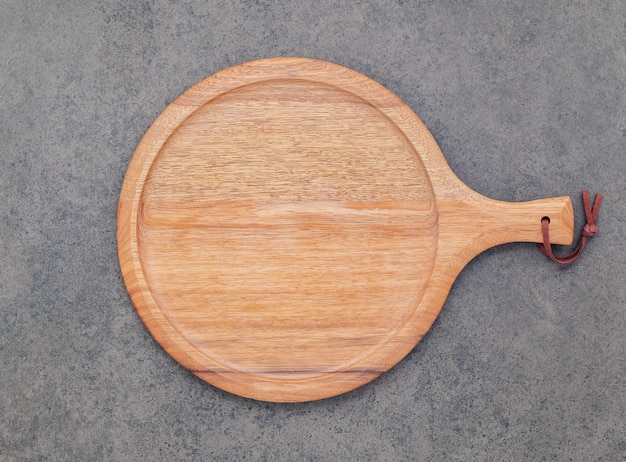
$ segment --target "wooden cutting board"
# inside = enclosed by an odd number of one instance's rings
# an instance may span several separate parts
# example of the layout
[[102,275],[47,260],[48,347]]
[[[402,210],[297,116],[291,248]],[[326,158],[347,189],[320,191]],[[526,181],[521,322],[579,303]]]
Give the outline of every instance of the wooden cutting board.
[[383,86],[356,72],[331,63],[295,58],[277,58],[252,62],[225,69],[192,87],[166,108],[146,133],[133,156],[121,192],[118,215],[118,244],[122,273],[134,305],[147,328],[168,353],[198,377],[228,392],[260,400],[291,402],[320,399],[343,393],[365,384],[396,364],[420,341],[435,320],[458,273],[475,256],[491,246],[514,241],[542,242],[541,218],[549,216],[552,243],[570,244],[573,233],[573,212],[569,198],[564,197],[511,204],[489,199],[466,187],[449,168],[433,137],[412,110]]

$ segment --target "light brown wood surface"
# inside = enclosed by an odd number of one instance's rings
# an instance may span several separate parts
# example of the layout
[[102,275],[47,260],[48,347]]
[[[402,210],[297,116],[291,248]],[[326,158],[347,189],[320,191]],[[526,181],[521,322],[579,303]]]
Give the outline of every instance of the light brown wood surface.
[[199,377],[229,392],[260,400],[293,402],[320,399],[349,391],[372,380],[401,360],[423,337],[438,314],[457,275],[472,258],[489,247],[512,241],[541,242],[541,217],[550,216],[552,243],[570,244],[573,232],[573,211],[568,197],[520,203],[493,201],[469,189],[452,173],[432,136],[415,114],[391,92],[363,75],[334,64],[299,58],[278,58],[252,62],[230,68],[200,82],[174,101],[153,123],[134,154],[123,185],[118,212],[118,245],[122,274],[133,302],[146,327],[171,356]]

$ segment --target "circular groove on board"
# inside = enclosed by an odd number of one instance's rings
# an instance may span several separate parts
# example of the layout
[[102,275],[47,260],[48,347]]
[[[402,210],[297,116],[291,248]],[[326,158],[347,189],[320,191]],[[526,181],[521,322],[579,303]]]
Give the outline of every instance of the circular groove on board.
[[134,304],[149,330],[172,356],[203,379],[223,389],[252,398],[276,401],[300,401],[336,395],[368,382],[400,360],[418,341],[411,332],[411,324],[430,279],[437,250],[437,213],[434,192],[419,155],[405,133],[422,124],[404,120],[407,108],[387,90],[357,73],[328,63],[277,59],[274,68],[234,67],[194,86],[162,113],[137,149],[125,181],[118,218],[121,267]]

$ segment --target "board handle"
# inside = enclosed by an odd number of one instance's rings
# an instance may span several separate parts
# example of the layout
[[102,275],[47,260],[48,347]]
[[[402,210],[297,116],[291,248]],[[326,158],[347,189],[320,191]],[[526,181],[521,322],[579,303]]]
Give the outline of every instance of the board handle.
[[473,192],[462,197],[439,202],[440,242],[440,251],[459,256],[467,262],[486,249],[502,244],[514,242],[530,242],[543,243],[542,219],[546,217],[550,218],[550,237],[552,243],[568,245],[572,243],[574,232],[574,215],[571,199],[565,196],[515,203],[494,200]]

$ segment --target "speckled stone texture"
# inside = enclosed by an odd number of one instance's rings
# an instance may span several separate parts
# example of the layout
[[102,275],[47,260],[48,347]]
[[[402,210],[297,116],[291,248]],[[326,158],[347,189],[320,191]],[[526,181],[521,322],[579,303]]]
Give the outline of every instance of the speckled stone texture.
[[[428,461],[626,461],[626,4],[622,0],[566,2],[524,1],[279,1],[1,1],[0,11],[0,460],[109,460]],[[285,405],[256,402],[222,392],[194,377],[170,358],[149,335],[136,314],[122,282],[116,254],[115,226],[117,199],[128,163],[142,135],[166,105],[194,83],[225,67],[253,59],[274,56],[302,56],[337,62],[378,80],[405,101],[428,125],[454,171],[467,185],[492,198],[513,201],[570,194],[575,204],[577,229],[584,223],[579,191],[584,188],[606,195],[599,221],[600,230],[578,262],[565,269],[553,264],[531,244],[508,244],[483,253],[463,270],[432,330],[407,358],[379,379],[349,394],[318,402]]]

